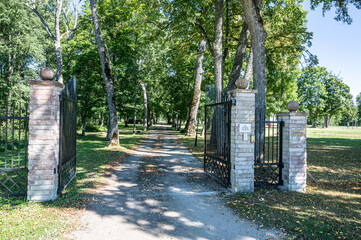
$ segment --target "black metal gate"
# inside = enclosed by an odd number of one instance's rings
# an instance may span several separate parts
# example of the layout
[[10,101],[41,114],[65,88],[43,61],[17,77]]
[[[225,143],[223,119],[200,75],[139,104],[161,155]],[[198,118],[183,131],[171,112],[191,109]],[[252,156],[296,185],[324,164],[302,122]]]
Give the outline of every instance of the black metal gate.
[[59,166],[59,180],[58,195],[63,191],[76,175],[76,132],[77,110],[77,82],[76,78],[72,78],[67,84],[65,88],[62,92],[60,96],[60,143]]
[[[255,150],[254,177],[254,185],[257,186],[283,185],[282,176],[282,169],[283,165],[282,160],[282,131],[284,123],[283,121],[262,121],[260,122],[256,122],[256,128],[263,129],[264,141],[260,140],[262,138],[256,138],[259,144],[255,144],[256,149]],[[264,128],[261,128],[263,124]]]
[[230,141],[231,119],[231,110],[232,104],[234,104],[236,100],[225,99],[228,100],[223,102],[212,104],[205,105],[205,139],[204,162],[204,171],[212,177],[227,187],[230,186],[230,173],[231,169],[230,154]]
[[28,158],[27,154],[28,142],[28,106],[19,104],[18,106],[6,107],[5,114],[0,111],[0,196],[26,196],[27,192],[27,176],[28,170],[27,166]]

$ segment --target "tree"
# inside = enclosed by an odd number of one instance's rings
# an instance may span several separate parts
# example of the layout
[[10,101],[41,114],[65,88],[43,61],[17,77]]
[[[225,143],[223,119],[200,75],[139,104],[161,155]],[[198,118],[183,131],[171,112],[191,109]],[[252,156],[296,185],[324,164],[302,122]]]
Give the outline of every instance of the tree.
[[105,83],[107,91],[107,97],[109,113],[109,122],[107,134],[107,138],[110,142],[110,146],[119,146],[119,138],[118,119],[115,102],[114,91],[114,78],[111,71],[111,63],[108,55],[106,52],[106,45],[104,44],[100,26],[98,13],[96,0],[90,0],[91,10],[94,27],[96,41],[97,43],[98,51],[102,68],[103,76]]
[[325,103],[324,114],[324,124],[325,128],[329,128],[332,117],[340,113],[344,112],[349,106],[352,100],[352,96],[350,93],[350,87],[343,83],[341,78],[333,74],[329,74],[329,76],[324,79],[324,83],[325,87],[327,93],[324,98]]
[[255,117],[257,125],[255,129],[256,140],[255,145],[256,153],[256,159],[262,159],[263,148],[265,139],[264,138],[264,124],[261,124],[261,121],[264,121],[266,114],[266,99],[267,85],[266,62],[266,50],[265,43],[267,34],[265,30],[261,12],[262,4],[262,0],[241,0],[244,12],[245,20],[250,31],[251,35],[251,43],[253,54],[253,83],[254,89],[258,91],[258,94],[256,94],[255,105]]
[[[55,35],[51,30],[47,22],[42,14],[37,10],[41,5],[37,6],[35,0],[34,0],[30,4],[28,0],[28,2],[24,4],[35,13],[39,18],[43,24],[45,29],[53,41],[56,54],[57,69],[56,74],[56,78],[58,82],[63,83],[63,62],[62,49],[61,42],[62,38],[66,36],[68,41],[74,37],[74,34],[70,35],[70,33],[74,33],[74,31],[80,26],[77,25],[78,19],[78,6],[81,1],[77,3],[73,0],[66,1],[64,5],[67,9],[63,8],[63,0],[56,0],[55,6],[52,4],[48,4],[47,7],[51,10],[54,17],[55,22],[54,29]],[[71,11],[70,6],[72,6],[74,14],[74,26],[71,30],[69,21],[70,19],[69,13],[73,12]],[[61,34],[61,28],[60,23],[62,11],[64,16],[63,18],[65,22],[66,27],[66,31]]]
[[10,106],[16,103],[25,103],[29,96],[29,89],[27,83],[27,79],[35,79],[37,74],[33,68],[44,60],[43,49],[47,47],[47,43],[44,39],[43,31],[39,30],[41,26],[35,16],[30,13],[20,0],[14,0],[12,1],[1,1],[0,4],[0,87],[0,108],[10,110]]
[[352,19],[348,12],[348,6],[350,5],[354,5],[357,9],[361,9],[361,2],[358,0],[312,0],[310,1],[311,5],[311,9],[314,10],[317,6],[322,5],[323,13],[323,14],[327,11],[331,10],[332,6],[336,8],[336,15],[335,20],[340,21],[342,21],[348,24],[352,24]]
[[325,106],[325,100],[327,97],[326,87],[324,83],[329,75],[325,67],[311,66],[304,68],[300,77],[298,80],[298,94],[300,105],[301,110],[309,113],[309,117],[312,122],[312,127],[317,127],[317,120],[323,117]]
[[358,115],[357,117],[358,123],[361,122],[361,93],[359,93],[356,98],[356,105],[358,109]]
[[193,96],[189,113],[186,126],[185,129],[187,137],[195,134],[196,123],[198,110],[201,94],[201,86],[203,67],[203,63],[204,53],[206,42],[205,40],[201,40],[199,44],[198,57],[196,65],[196,70],[194,82]]

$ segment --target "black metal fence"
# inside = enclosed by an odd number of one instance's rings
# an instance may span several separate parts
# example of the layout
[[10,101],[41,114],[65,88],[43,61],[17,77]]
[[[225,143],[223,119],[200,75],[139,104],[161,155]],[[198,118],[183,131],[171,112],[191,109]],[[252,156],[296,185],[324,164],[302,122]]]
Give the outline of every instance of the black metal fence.
[[225,101],[218,103],[213,104],[209,104],[205,106],[205,136],[204,171],[224,185],[228,187],[230,184],[230,173],[231,169],[230,154],[230,142],[231,120],[231,108],[235,100],[232,100],[226,96]]
[[[264,138],[257,139],[255,140],[259,143],[254,145],[259,149],[255,149],[254,177],[254,182],[255,186],[282,185],[283,185],[282,178],[282,169],[283,165],[282,160],[282,131],[284,123],[283,121],[263,121],[259,122],[256,122],[256,127],[261,128],[261,124],[264,125],[264,130],[263,134]],[[259,140],[264,139],[264,141]]]
[[27,192],[27,176],[28,170],[27,165],[28,159],[27,155],[28,141],[28,106],[20,104],[16,106],[9,106],[4,110],[0,110],[0,196],[25,196]]
[[59,168],[59,180],[58,195],[63,191],[76,175],[76,131],[77,109],[77,83],[76,78],[71,79],[65,87],[60,96],[60,145]]

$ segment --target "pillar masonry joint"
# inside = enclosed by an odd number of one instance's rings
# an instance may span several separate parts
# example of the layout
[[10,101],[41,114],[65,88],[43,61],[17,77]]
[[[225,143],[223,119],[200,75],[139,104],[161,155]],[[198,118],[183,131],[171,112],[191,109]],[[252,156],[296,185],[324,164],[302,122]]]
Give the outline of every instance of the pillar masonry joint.
[[255,94],[258,92],[254,90],[243,90],[237,89],[230,91],[236,101],[236,105],[232,106],[231,117],[231,188],[233,192],[249,193],[254,191],[254,148],[255,126]]
[[57,169],[59,161],[60,119],[60,103],[59,96],[64,87],[64,85],[57,82],[49,81],[29,81],[30,86],[29,121],[29,134],[28,157],[28,184],[27,199],[30,201],[44,201],[55,200],[58,196],[57,192],[58,184],[58,169]]
[[283,186],[280,186],[280,188],[286,191],[295,191],[304,192],[306,191],[307,163],[306,138],[307,118],[308,114],[306,113],[288,112],[290,113],[281,113],[277,114],[279,120],[284,120],[283,135],[283,140],[282,158],[284,167],[282,172]]

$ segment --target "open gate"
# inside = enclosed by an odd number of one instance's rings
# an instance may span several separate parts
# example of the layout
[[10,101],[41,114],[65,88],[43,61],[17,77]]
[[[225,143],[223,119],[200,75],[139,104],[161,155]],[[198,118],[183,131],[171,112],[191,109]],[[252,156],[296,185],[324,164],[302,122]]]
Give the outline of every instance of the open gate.
[[283,166],[282,159],[282,138],[284,122],[282,121],[261,121],[256,123],[256,128],[263,130],[264,140],[262,142],[260,138],[256,138],[255,151],[254,174],[254,185],[257,186],[283,185],[282,176],[282,170]]
[[228,187],[230,186],[230,173],[231,169],[230,150],[230,142],[231,120],[231,107],[235,102],[234,98],[233,100],[226,98],[225,101],[218,103],[205,105],[205,139],[204,162],[204,171],[209,175],[218,181],[222,184]]
[[76,78],[72,78],[67,84],[63,90],[60,96],[60,146],[59,163],[58,170],[59,176],[59,180],[58,195],[63,191],[76,175],[76,134],[77,111],[77,82]]

